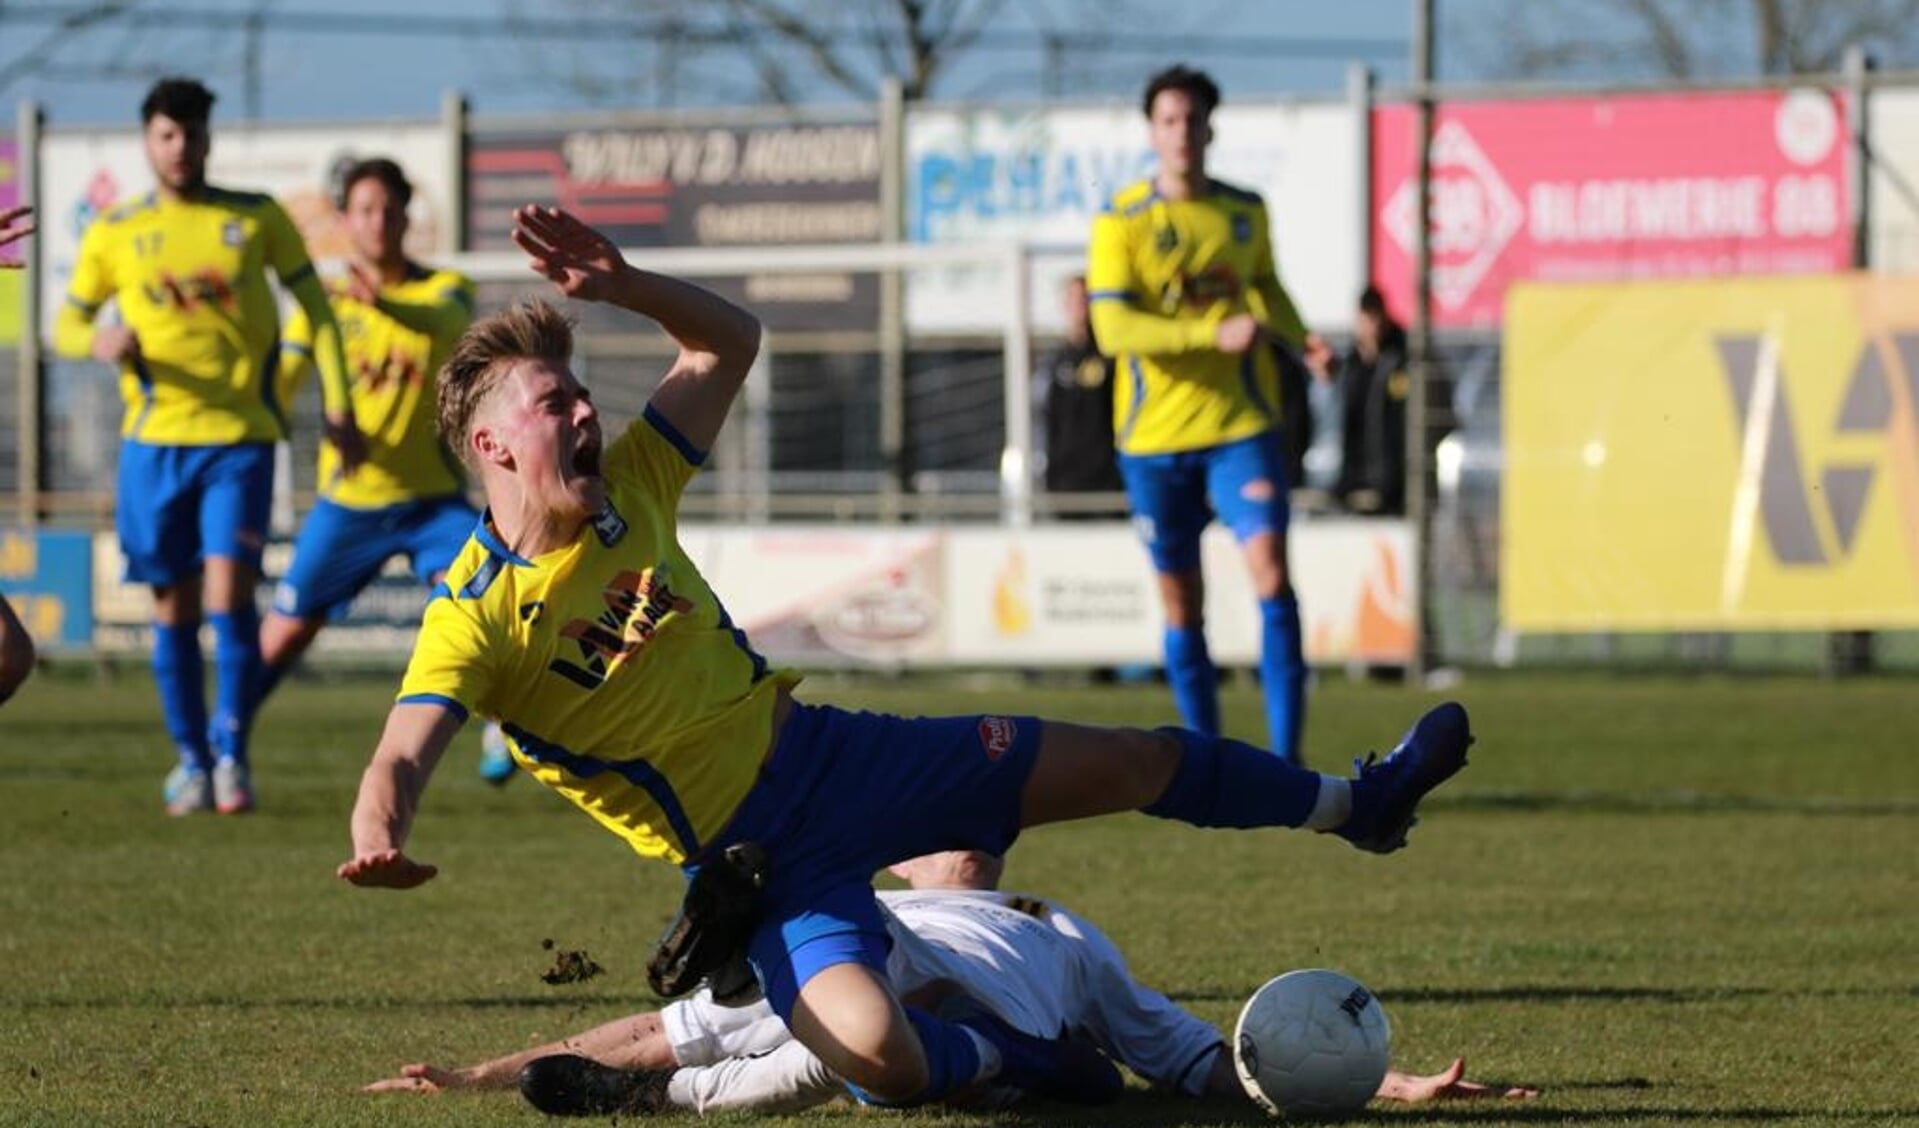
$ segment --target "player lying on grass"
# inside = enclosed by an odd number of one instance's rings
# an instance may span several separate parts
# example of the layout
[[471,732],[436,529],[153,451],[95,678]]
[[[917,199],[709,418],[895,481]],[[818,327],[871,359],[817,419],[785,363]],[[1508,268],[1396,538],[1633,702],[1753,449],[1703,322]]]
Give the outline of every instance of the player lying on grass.
[[545,303],[524,305],[473,324],[439,378],[441,434],[477,470],[489,508],[428,609],[398,699],[363,777],[351,821],[352,855],[336,873],[356,885],[411,889],[438,873],[404,852],[430,774],[468,714],[501,721],[520,765],[646,855],[683,866],[699,892],[745,846],[769,859],[735,943],[692,895],[682,919],[704,947],[745,954],[774,1011],[831,1072],[872,1103],[916,1105],[987,1079],[1082,1104],[1112,1099],[1123,1085],[1112,1063],[1071,1043],[1031,1038],[985,1012],[953,1020],[901,1005],[885,975],[887,938],[870,875],[911,856],[964,846],[1003,855],[1024,827],[1129,810],[1211,827],[1289,826],[1336,833],[1359,848],[1385,853],[1403,846],[1420,799],[1463,767],[1471,736],[1464,708],[1448,702],[1423,716],[1390,755],[1347,780],[1307,772],[1250,745],[1185,731],[1097,728],[1018,717],[903,718],[801,704],[791,696],[799,675],[772,667],[755,652],[677,540],[677,502],[714,442],[759,349],[760,325],[751,315],[698,286],[631,267],[605,237],[559,209],[518,208],[512,238],[565,296],[608,303],[657,321],[680,346],[639,420],[608,442],[591,394],[571,371],[571,323]]
[[[911,860],[893,869],[914,891],[881,893],[893,942],[887,972],[904,997],[929,1002],[938,994],[964,993],[1023,1031],[1050,1036],[1063,1029],[1114,1057],[1157,1087],[1195,1096],[1244,1096],[1219,1032],[1166,997],[1135,982],[1121,953],[1096,927],[1049,901],[995,891],[1003,868],[999,859],[977,851],[950,851]],[[498,1090],[520,1085],[544,1111],[565,1114],[676,1110],[786,1112],[824,1102],[844,1092],[840,1082],[795,1041],[766,1005],[719,1007],[705,990],[690,999],[608,1023],[563,1040],[461,1069],[419,1064],[405,1066],[400,1076],[368,1085],[368,1091]],[[1463,1080],[1463,1061],[1427,1077],[1389,1071],[1378,1097],[1414,1103],[1444,1098],[1531,1097],[1533,1090],[1494,1088]]]

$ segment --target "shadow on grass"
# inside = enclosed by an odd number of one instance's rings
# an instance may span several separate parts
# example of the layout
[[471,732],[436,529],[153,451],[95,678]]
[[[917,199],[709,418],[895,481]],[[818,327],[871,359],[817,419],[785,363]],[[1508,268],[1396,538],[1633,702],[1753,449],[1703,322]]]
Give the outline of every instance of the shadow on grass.
[[[1669,987],[1582,985],[1549,985],[1470,988],[1381,987],[1380,995],[1394,1003],[1465,1003],[1510,1002],[1554,1003],[1585,1001],[1653,1002],[1671,1004],[1705,1003],[1758,998],[1852,998],[1919,997],[1919,984],[1846,988],[1810,988],[1735,986]],[[1249,997],[1259,984],[1248,984],[1240,990],[1172,991],[1168,996],[1179,1002],[1237,1002]]]
[[1586,811],[1604,813],[1714,813],[1843,816],[1907,815],[1919,813],[1919,800],[1818,796],[1745,796],[1689,791],[1631,793],[1596,791],[1509,791],[1491,790],[1437,796],[1426,801],[1435,808],[1538,812]]

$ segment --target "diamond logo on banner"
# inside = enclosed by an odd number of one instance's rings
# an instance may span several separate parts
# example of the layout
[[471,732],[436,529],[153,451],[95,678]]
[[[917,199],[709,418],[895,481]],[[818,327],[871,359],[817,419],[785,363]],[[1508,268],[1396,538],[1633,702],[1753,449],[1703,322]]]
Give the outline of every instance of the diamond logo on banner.
[[[1432,144],[1433,185],[1432,284],[1434,298],[1444,310],[1455,311],[1469,300],[1504,248],[1510,243],[1524,221],[1523,206],[1463,125],[1448,120],[1437,127]],[[1417,202],[1417,180],[1411,176],[1401,183],[1384,206],[1383,223],[1391,238],[1410,259],[1416,254],[1415,214]]]

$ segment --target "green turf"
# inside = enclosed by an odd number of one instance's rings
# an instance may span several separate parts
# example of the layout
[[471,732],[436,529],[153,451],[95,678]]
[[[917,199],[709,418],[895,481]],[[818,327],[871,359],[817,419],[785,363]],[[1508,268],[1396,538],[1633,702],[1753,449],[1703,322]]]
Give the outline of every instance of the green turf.
[[[1409,851],[1387,858],[1360,855],[1333,839],[1280,832],[1206,833],[1134,816],[1032,832],[1014,854],[1008,884],[1057,897],[1100,923],[1129,953],[1140,976],[1220,1023],[1263,978],[1294,966],[1337,966],[1374,987],[1391,1013],[1401,1063],[1426,1070],[1464,1053],[1476,1074],[1543,1087],[1535,1104],[1372,1111],[1370,1120],[1427,1124],[1864,1125],[1919,1122],[1913,1018],[1919,1001],[1919,693],[1902,681],[1608,679],[1600,676],[1475,676],[1461,688],[1481,737],[1469,770],[1433,801]],[[472,736],[448,758],[419,823],[414,852],[443,866],[440,879],[413,893],[356,891],[336,881],[353,789],[384,712],[388,681],[290,686],[262,721],[255,760],[263,811],[251,818],[167,820],[157,790],[168,764],[150,684],[135,676],[102,683],[74,676],[38,679],[0,717],[0,1125],[533,1125],[542,1119],[512,1096],[362,1096],[356,1087],[414,1059],[456,1063],[533,1044],[645,1005],[643,954],[671,911],[677,880],[524,779],[496,792],[475,777]],[[809,684],[811,697],[914,712],[1032,710],[1081,721],[1161,722],[1164,689],[1044,689],[932,679]],[[1391,741],[1428,696],[1333,680],[1314,696],[1309,749],[1325,765]],[[1186,1102],[1142,1093],[1095,1115],[1035,1114],[1042,1123],[1212,1124],[1256,1121],[1235,1104]],[[546,986],[547,941],[590,952],[609,973],[585,985]],[[1242,689],[1227,698],[1231,725],[1256,732],[1258,701]],[[950,1114],[915,1113],[906,1122],[986,1123]]]

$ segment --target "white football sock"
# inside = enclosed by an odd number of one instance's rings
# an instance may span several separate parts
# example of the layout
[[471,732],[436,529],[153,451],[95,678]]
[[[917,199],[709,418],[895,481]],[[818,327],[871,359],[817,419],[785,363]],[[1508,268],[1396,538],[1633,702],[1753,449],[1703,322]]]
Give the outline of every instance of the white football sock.
[[1344,824],[1350,815],[1352,803],[1350,781],[1345,779],[1322,774],[1320,787],[1313,808],[1304,825],[1306,829],[1323,832],[1333,830]]

